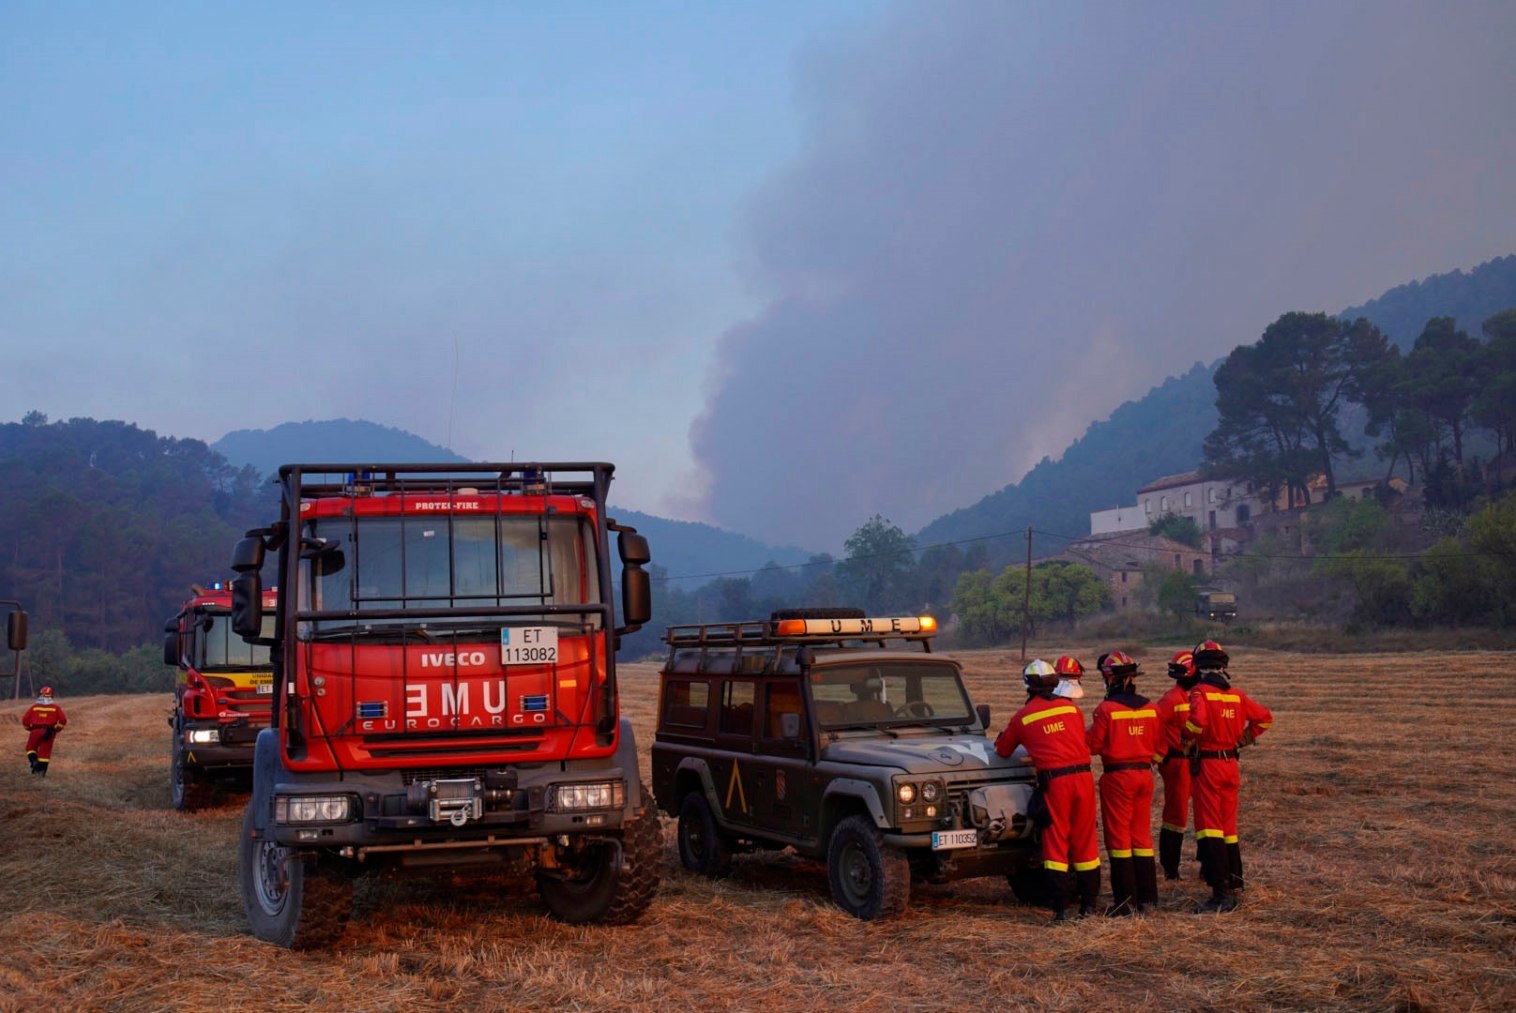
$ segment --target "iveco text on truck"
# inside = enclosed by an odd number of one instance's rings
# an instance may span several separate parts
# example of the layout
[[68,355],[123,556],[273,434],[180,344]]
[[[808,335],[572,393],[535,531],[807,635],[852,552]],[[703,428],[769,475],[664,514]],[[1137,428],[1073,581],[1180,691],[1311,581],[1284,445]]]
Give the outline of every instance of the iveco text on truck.
[[[532,875],[549,913],[565,922],[623,923],[638,919],[658,889],[661,836],[651,797],[641,782],[631,725],[620,716],[615,661],[618,640],[650,618],[647,539],[605,516],[613,465],[602,463],[502,464],[286,465],[279,470],[282,510],[276,522],[248,534],[234,552],[234,622],[240,633],[260,639],[264,553],[276,553],[278,598],[272,634],[274,724],[257,737],[252,798],[244,818],[239,859],[244,908],[256,937],[289,947],[319,947],[339,937],[350,913],[354,877],[365,871],[469,867]],[[615,615],[609,532],[619,535],[621,617]]]

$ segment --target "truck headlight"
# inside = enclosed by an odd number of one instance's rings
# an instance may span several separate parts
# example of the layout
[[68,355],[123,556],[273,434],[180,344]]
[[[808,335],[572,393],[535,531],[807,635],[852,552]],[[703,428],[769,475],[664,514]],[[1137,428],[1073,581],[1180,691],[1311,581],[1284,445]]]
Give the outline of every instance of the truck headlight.
[[554,812],[579,811],[593,809],[618,809],[625,806],[625,782],[620,780],[578,784],[562,784],[552,786],[549,793],[548,810]]
[[310,824],[351,822],[356,806],[356,798],[348,795],[328,796],[277,796],[274,803],[274,820],[280,824]]
[[219,730],[215,728],[199,728],[187,730],[186,739],[188,744],[211,744],[219,741]]

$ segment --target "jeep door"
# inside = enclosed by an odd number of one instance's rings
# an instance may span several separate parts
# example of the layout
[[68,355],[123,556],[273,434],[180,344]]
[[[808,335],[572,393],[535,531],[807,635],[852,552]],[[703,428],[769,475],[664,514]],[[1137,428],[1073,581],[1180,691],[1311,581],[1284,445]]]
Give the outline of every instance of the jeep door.
[[806,719],[800,681],[797,677],[767,678],[763,683],[758,733],[758,755],[754,758],[755,784],[752,801],[757,820],[767,832],[797,839],[815,838],[814,737]]
[[756,784],[755,741],[755,714],[757,707],[757,682],[751,679],[730,678],[721,681],[715,744],[708,763],[722,821],[737,826],[752,826],[756,817],[754,806]]

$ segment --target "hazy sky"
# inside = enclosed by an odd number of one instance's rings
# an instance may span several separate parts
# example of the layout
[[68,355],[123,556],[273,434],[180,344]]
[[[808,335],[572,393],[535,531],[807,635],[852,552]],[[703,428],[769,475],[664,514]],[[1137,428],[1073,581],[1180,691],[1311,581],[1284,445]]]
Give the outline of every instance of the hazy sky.
[[1516,3],[1050,4],[942,1],[929,3],[523,3],[3,4],[0,16],[0,384],[11,422],[27,411],[128,420],[167,435],[215,440],[229,430],[345,416],[400,427],[474,458],[611,459],[621,505],[829,551],[876,511],[910,530],[999,488],[1164,377],[1252,340],[1284,310],[1340,310],[1402,282],[1516,252]]

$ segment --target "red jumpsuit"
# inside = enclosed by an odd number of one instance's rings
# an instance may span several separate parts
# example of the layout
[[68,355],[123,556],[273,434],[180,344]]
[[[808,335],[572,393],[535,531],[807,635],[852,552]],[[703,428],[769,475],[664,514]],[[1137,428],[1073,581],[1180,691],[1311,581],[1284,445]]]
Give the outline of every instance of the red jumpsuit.
[[1182,838],[1189,820],[1191,789],[1190,765],[1183,752],[1183,726],[1190,712],[1189,689],[1176,682],[1159,700],[1156,706],[1162,730],[1160,774],[1164,785],[1160,838],[1166,845],[1162,862],[1167,878],[1177,879]]
[[997,754],[1009,757],[1019,745],[1025,747],[1038,774],[1051,819],[1051,825],[1043,829],[1041,839],[1044,868],[1052,872],[1096,872],[1099,867],[1094,784],[1090,769],[1091,756],[1086,740],[1084,722],[1078,707],[1066,699],[1037,693],[1013,717],[994,742]]
[[1089,750],[1102,758],[1103,772],[1099,782],[1100,802],[1106,848],[1111,858],[1154,857],[1150,808],[1154,789],[1152,765],[1159,757],[1160,729],[1157,710],[1144,698],[1133,694],[1119,694],[1101,702],[1095,710],[1087,738]]
[[1231,687],[1225,676],[1207,672],[1190,692],[1190,711],[1183,728],[1184,740],[1196,744],[1197,767],[1193,779],[1194,815],[1197,843],[1202,849],[1202,867],[1208,882],[1219,895],[1242,886],[1238,821],[1238,797],[1240,786],[1238,748],[1246,733],[1255,738],[1271,727],[1272,713],[1241,690]]
[[66,725],[67,719],[61,707],[54,703],[40,700],[24,713],[21,720],[23,727],[29,731],[26,748],[29,763],[34,773],[45,774],[50,758],[56,733]]

